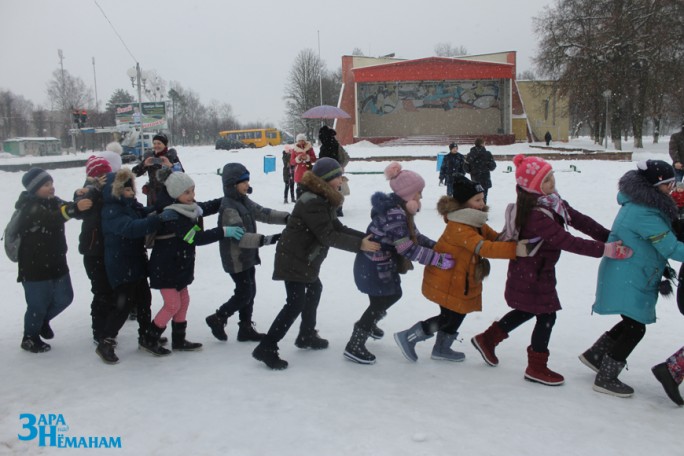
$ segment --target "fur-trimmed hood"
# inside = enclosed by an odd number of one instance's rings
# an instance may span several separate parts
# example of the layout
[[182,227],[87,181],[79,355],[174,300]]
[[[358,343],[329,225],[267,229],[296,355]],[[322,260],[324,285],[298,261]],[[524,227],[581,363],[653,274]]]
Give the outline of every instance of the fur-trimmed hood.
[[653,187],[637,170],[629,170],[620,180],[618,186],[620,194],[618,196],[618,203],[622,205],[626,204],[630,202],[644,206],[656,208],[662,213],[667,220],[674,221],[678,219],[678,212],[676,204],[670,196],[659,191],[657,187]]
[[132,186],[133,190],[137,193],[135,185],[135,174],[128,168],[125,167],[116,172],[112,185],[111,195],[116,199],[121,198],[125,184],[130,180],[132,182]]
[[301,184],[306,187],[307,190],[324,198],[329,202],[331,206],[336,208],[342,206],[344,201],[344,196],[337,190],[332,187],[324,180],[317,176],[311,171],[306,171],[302,177]]
[[450,196],[442,196],[437,204],[437,212],[444,217],[445,222],[452,221],[476,227],[480,227],[486,223],[488,219],[489,206],[484,206],[482,210],[479,210],[466,207]]
[[306,153],[310,150],[312,149],[312,145],[308,140],[303,148],[300,147],[295,143],[292,149],[294,152],[299,154]]

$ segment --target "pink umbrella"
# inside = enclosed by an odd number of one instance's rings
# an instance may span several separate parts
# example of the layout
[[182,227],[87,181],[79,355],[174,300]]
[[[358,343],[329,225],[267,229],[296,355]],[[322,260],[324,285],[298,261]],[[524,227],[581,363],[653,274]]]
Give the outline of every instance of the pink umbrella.
[[343,110],[337,107],[328,105],[321,105],[310,109],[303,113],[301,117],[308,119],[337,119],[342,118],[347,119],[351,117],[350,115]]

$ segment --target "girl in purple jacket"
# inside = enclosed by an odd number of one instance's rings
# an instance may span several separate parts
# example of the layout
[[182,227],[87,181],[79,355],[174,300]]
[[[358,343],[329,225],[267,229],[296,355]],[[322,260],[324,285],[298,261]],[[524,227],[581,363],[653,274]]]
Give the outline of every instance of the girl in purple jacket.
[[[539,157],[515,156],[513,161],[516,168],[517,198],[515,216],[515,225],[518,230],[520,239],[530,239],[539,238],[540,248],[534,256],[519,258],[509,263],[505,293],[506,302],[513,310],[494,323],[485,331],[470,340],[489,366],[498,366],[495,348],[511,331],[532,318],[537,318],[531,337],[531,345],[527,347],[528,364],[524,377],[528,380],[554,386],[564,383],[563,376],[547,368],[549,354],[548,346],[557,311],[562,308],[555,287],[556,281],[555,266],[563,250],[582,255],[598,258],[604,256],[621,259],[631,255],[631,250],[621,245],[621,241],[606,243],[610,231],[591,218],[575,210],[556,193],[554,175],[551,165]],[[566,226],[571,226],[594,239],[593,241],[575,237],[566,230]]]

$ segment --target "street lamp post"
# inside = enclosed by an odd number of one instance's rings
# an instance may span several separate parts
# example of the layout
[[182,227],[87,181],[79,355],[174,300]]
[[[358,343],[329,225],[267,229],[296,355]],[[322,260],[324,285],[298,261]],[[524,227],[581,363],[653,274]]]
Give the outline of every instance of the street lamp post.
[[610,121],[609,104],[612,96],[612,92],[609,88],[602,93],[606,103],[606,111],[605,115],[606,117],[605,140],[605,147],[607,150],[609,142],[609,138],[611,135],[611,128]]
[[131,80],[132,86],[135,87],[137,86],[138,100],[138,109],[140,128],[139,133],[139,137],[141,146],[140,155],[142,157],[144,153],[144,146],[145,148],[143,130],[144,132],[143,121],[142,98],[142,76],[140,66],[138,62],[136,62],[136,66],[132,67],[127,70],[127,74]]

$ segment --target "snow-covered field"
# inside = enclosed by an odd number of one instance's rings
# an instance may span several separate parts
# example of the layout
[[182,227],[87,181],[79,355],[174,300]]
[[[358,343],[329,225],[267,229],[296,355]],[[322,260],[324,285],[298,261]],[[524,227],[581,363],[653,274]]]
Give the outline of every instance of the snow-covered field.
[[[203,351],[156,358],[137,349],[137,323],[128,322],[119,336],[120,365],[106,365],[95,355],[90,330],[90,287],[77,250],[78,220],[67,223],[68,256],[75,293],[74,303],[51,324],[56,334],[50,353],[36,355],[20,350],[25,302],[21,285],[16,282],[16,266],[3,256],[0,260],[0,286],[6,295],[0,327],[0,363],[3,372],[0,393],[0,454],[34,455],[71,453],[75,450],[39,446],[39,439],[20,440],[41,429],[28,415],[55,414],[59,421],[54,433],[69,437],[120,437],[121,449],[80,450],[79,454],[174,455],[604,455],[683,454],[679,440],[683,412],[668,399],[649,370],[683,344],[682,319],[672,298],[659,301],[657,324],[648,326],[646,336],[629,359],[629,368],[620,378],[637,390],[633,398],[623,400],[591,391],[594,375],[576,357],[618,319],[590,314],[599,260],[564,253],[558,265],[558,289],[564,309],[559,314],[550,345],[550,367],[566,376],[566,384],[556,388],[523,381],[532,322],[522,326],[497,348],[501,364],[494,369],[484,363],[468,340],[509,310],[502,297],[507,263],[492,261],[492,275],[485,281],[484,312],[468,315],[461,328],[462,343],[454,346],[467,354],[466,362],[457,364],[430,360],[431,340],[418,345],[419,363],[406,362],[390,335],[436,313],[439,307],[421,297],[422,266],[403,277],[404,296],[380,324],[387,334],[383,340],[367,343],[379,361],[373,366],[362,366],[346,361],[341,355],[354,323],[367,305],[367,297],[356,290],[352,274],[353,254],[332,249],[322,269],[323,292],[317,326],[331,348],[316,352],[298,350],[293,344],[298,322],[281,344],[281,356],[291,363],[286,371],[273,372],[250,357],[254,344],[236,342],[236,318],[228,321],[229,342],[216,341],[203,320],[232,294],[233,283],[221,266],[217,244],[199,248],[196,280],[190,288],[188,339],[204,343]],[[206,200],[220,196],[221,186],[217,171],[227,162],[240,161],[251,170],[254,200],[264,206],[287,210],[293,205],[283,205],[280,148],[220,152],[208,147],[178,148],[182,162],[197,184],[197,199]],[[576,208],[609,227],[618,209],[615,199],[617,180],[636,164],[632,162],[553,160],[558,191]],[[285,301],[284,284],[271,280],[274,246],[261,249],[262,265],[257,268],[258,288],[254,319],[264,333]],[[373,191],[390,191],[380,174],[349,174],[352,194],[345,199],[343,223],[363,231],[369,222],[369,198]],[[426,178],[422,212],[415,219],[420,230],[436,240],[445,226],[434,208],[442,193],[434,161],[417,160],[401,164]],[[505,172],[511,162],[499,162],[489,196],[491,227],[501,229],[505,204],[514,201],[514,174]],[[6,223],[20,190],[22,173],[0,172],[0,223]],[[440,147],[392,148],[356,145],[347,147],[352,157],[438,154]],[[83,168],[52,170],[58,195],[67,200],[86,175]],[[654,146],[647,137],[644,150],[634,154],[634,159],[667,158],[667,136]],[[351,162],[347,172],[381,172],[388,162]],[[489,147],[495,154],[534,153],[526,144]],[[264,175],[262,162],[267,154],[276,155],[277,172]],[[279,227],[260,224],[260,233],[276,233]],[[161,306],[160,294],[154,290],[153,314]],[[586,138],[569,145],[592,146]]]

